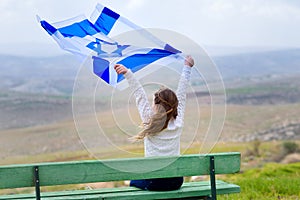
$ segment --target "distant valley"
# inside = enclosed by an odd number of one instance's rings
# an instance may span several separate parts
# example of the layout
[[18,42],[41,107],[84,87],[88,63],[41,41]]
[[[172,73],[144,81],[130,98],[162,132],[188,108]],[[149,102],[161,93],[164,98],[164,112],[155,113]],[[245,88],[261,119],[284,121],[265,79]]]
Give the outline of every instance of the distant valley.
[[[0,121],[0,129],[4,129],[19,128],[51,123],[66,119],[72,118],[72,96],[73,86],[77,71],[80,67],[80,64],[73,55],[67,55],[51,57],[25,57],[0,55],[0,108],[1,112]],[[218,68],[225,84],[227,95],[227,103],[232,104],[249,105],[274,104],[295,103],[300,101],[300,49],[286,49],[288,50],[268,51],[234,54],[212,57]]]

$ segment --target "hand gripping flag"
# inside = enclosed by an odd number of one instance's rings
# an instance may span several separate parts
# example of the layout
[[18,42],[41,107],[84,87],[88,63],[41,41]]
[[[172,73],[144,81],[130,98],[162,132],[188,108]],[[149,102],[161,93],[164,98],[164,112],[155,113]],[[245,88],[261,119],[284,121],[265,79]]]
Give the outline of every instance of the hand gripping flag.
[[[123,75],[118,75],[113,68],[115,64],[122,64],[128,68],[134,73],[139,74],[138,79],[158,69],[156,68],[151,68],[151,64],[158,64],[157,66],[167,65],[177,60],[182,60],[181,52],[156,37],[148,31],[136,25],[112,10],[99,4],[98,4],[89,19],[82,15],[63,21],[50,24],[44,20],[38,19],[42,27],[48,32],[61,48],[76,55],[83,60],[87,60],[90,59],[93,72],[108,84],[115,86],[124,79]],[[111,32],[118,32],[122,27],[127,29],[136,31],[143,37],[149,40],[156,45],[149,47],[138,47],[131,44],[124,44],[111,37]]]

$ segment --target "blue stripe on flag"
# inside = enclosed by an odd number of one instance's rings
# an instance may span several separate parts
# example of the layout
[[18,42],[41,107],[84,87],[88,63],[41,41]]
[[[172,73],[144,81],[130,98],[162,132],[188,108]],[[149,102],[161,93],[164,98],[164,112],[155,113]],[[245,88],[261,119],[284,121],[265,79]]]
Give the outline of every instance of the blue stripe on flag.
[[91,57],[93,58],[93,72],[98,76],[103,79],[103,80],[109,84],[110,83],[109,80],[110,82],[109,76],[110,78],[109,71],[109,61],[106,60],[95,56]]
[[182,53],[182,52],[176,49],[168,44],[167,43],[164,47],[165,50],[176,54],[177,53]]
[[87,35],[93,35],[97,33],[98,32],[95,27],[91,22],[86,19],[80,22],[74,23],[68,26],[64,27],[58,29],[63,36],[66,37],[70,37],[77,36],[82,38],[86,36]]
[[52,35],[53,34],[58,30],[47,22],[43,20],[44,21],[40,21],[41,25],[48,33],[48,34]]
[[104,8],[101,14],[96,21],[95,24],[94,24],[97,29],[106,35],[110,32],[113,26],[117,20],[120,16],[120,15],[105,7]]
[[[147,65],[162,58],[166,57],[173,54],[172,52],[164,50],[158,49],[153,49],[146,54],[135,54],[125,58],[117,63],[117,64],[121,64],[125,66],[130,69],[133,73],[141,69]],[[117,83],[124,79],[123,75],[118,75]]]

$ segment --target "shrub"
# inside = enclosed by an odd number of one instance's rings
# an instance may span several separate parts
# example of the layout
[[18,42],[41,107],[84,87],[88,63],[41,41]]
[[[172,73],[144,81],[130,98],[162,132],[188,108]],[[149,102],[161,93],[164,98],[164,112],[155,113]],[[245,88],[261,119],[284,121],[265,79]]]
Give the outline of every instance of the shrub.
[[285,155],[286,155],[297,152],[299,148],[298,144],[294,142],[290,141],[285,141],[287,142],[283,142],[282,146],[283,148],[283,152],[281,152]]
[[254,140],[251,144],[251,149],[247,148],[245,154],[246,157],[250,157],[248,158],[251,159],[254,157],[260,157],[260,151],[261,141],[260,141],[258,139]]

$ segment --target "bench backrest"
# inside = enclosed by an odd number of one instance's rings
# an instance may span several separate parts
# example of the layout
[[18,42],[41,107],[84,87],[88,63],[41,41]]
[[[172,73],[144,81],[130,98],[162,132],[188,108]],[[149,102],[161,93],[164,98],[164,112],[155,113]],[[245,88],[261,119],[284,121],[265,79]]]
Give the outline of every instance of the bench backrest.
[[0,166],[0,189],[8,188],[31,187],[35,186],[34,179],[34,170],[37,165],[38,168],[40,181],[39,182],[40,186],[44,186],[72,184],[113,181],[151,178],[172,177],[203,175],[208,175],[210,172],[210,157],[213,156],[215,164],[215,174],[226,174],[235,173],[240,170],[240,153],[214,153],[216,154],[194,155],[184,155],[176,157],[172,156],[168,157],[132,158],[128,159],[123,159],[105,160],[101,161],[97,160],[48,163],[18,165]]

